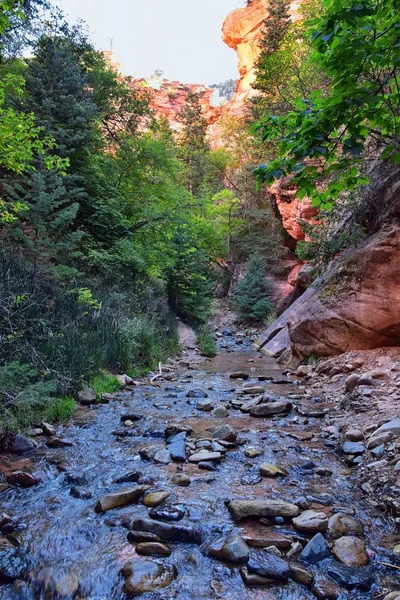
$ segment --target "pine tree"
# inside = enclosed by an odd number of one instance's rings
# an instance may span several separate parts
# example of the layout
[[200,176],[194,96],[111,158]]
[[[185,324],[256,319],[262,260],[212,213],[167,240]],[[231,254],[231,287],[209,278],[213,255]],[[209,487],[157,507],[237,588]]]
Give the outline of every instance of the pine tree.
[[245,320],[261,321],[273,312],[274,308],[272,297],[272,291],[270,282],[265,279],[266,267],[266,262],[263,256],[259,253],[253,253],[249,259],[244,277],[237,285],[233,298],[233,302],[237,306],[240,317]]
[[190,91],[186,95],[186,103],[178,116],[178,121],[183,125],[183,129],[179,138],[179,157],[187,167],[186,176],[186,185],[189,191],[195,196],[199,194],[204,173],[205,163],[205,154],[210,149],[206,138],[207,134],[207,122],[203,115],[198,95]]

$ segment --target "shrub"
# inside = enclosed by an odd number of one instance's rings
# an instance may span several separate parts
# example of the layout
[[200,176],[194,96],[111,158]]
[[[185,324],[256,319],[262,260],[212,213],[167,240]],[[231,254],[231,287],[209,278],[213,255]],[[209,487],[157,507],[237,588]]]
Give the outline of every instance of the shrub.
[[233,301],[237,308],[240,318],[244,320],[256,321],[260,321],[268,317],[274,311],[274,305],[272,299],[272,290],[270,282],[265,278],[266,268],[266,261],[260,253],[254,253],[249,259],[244,277],[238,283],[235,291],[233,295]]
[[217,354],[215,338],[213,332],[211,328],[206,326],[202,326],[197,333],[197,343],[202,354],[208,357],[213,357]]

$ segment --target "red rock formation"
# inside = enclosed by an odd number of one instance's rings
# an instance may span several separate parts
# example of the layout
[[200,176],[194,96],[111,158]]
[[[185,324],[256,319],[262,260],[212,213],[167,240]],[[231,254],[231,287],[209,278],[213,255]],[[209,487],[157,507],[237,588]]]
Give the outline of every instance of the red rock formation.
[[300,201],[297,196],[297,189],[290,182],[290,178],[283,178],[276,181],[269,190],[272,196],[277,209],[281,216],[283,226],[291,238],[296,241],[306,240],[306,236],[301,226],[301,221],[314,225],[318,223],[315,218],[318,214],[318,209],[312,205],[311,200],[306,198]]

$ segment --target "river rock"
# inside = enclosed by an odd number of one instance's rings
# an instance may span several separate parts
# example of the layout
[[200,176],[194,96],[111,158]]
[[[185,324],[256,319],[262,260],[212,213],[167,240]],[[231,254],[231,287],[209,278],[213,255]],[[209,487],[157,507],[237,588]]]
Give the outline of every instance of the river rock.
[[88,490],[76,486],[72,486],[70,490],[70,495],[78,499],[87,500],[92,498],[93,494]]
[[222,456],[220,452],[211,452],[207,450],[202,450],[199,452],[194,454],[189,457],[189,462],[195,463],[220,461]]
[[320,578],[312,587],[312,591],[316,597],[320,600],[337,600],[343,596],[343,591],[337,584],[330,580],[325,578]]
[[248,546],[259,548],[265,548],[269,546],[274,546],[281,550],[286,550],[291,546],[292,540],[291,538],[285,535],[275,531],[267,531],[269,532],[264,532],[258,536],[244,536],[243,540],[244,539]]
[[246,543],[240,535],[232,531],[226,538],[220,537],[210,543],[208,550],[209,555],[220,560],[240,564],[247,563],[249,552],[249,548]]
[[396,592],[392,592],[387,595],[382,599],[385,600],[400,600],[400,590]]
[[180,505],[165,505],[162,507],[152,509],[149,513],[150,517],[153,519],[164,521],[178,521],[182,519],[185,515],[186,510],[184,506]]
[[27,472],[21,471],[15,471],[6,477],[8,483],[13,485],[17,485],[26,488],[32,487],[40,484],[42,482],[38,478]]
[[7,443],[6,451],[12,454],[21,455],[34,451],[38,448],[38,443],[34,440],[20,434],[17,434],[10,439]]
[[250,550],[247,566],[249,571],[270,579],[281,581],[287,581],[290,575],[290,569],[288,563],[282,559],[270,553],[259,550]]
[[156,491],[147,493],[144,497],[143,502],[144,505],[148,507],[155,507],[162,503],[163,502],[170,496],[169,492],[159,490],[161,491]]
[[364,435],[362,431],[358,429],[353,428],[346,431],[344,435],[345,439],[349,441],[356,442],[362,441],[364,439]]
[[254,407],[250,411],[250,415],[257,417],[264,417],[273,416],[279,414],[289,413],[292,409],[292,402],[282,402],[278,401],[265,404],[260,404]]
[[44,435],[49,436],[54,436],[56,433],[56,428],[51,424],[46,422],[42,422],[40,426],[42,428]]
[[162,539],[160,538],[156,535],[148,532],[136,531],[130,531],[128,534],[127,538],[130,543],[134,544],[144,542],[162,542]]
[[3,533],[11,533],[17,529],[18,529],[18,521],[8,514],[4,512],[0,514],[0,531]]
[[259,468],[261,476],[265,477],[274,478],[281,476],[285,477],[287,476],[287,472],[283,471],[282,469],[275,465],[267,463],[263,463]]
[[186,432],[181,432],[171,436],[167,440],[167,449],[170,453],[173,460],[181,462],[186,462],[186,450],[185,448]]
[[125,564],[123,568],[122,573],[125,579],[124,592],[127,596],[136,596],[153,592],[159,589],[163,589],[169,586],[177,576],[177,571],[175,566],[171,565],[162,565],[152,561],[144,559],[138,559],[131,563]]
[[396,436],[400,436],[400,418],[396,418],[398,419],[394,419],[378,428],[373,434],[373,438],[379,434],[385,433],[389,432]]
[[67,440],[57,437],[53,436],[46,440],[46,446],[50,448],[55,448],[72,447],[73,443]]
[[327,533],[330,538],[339,538],[343,536],[350,535],[363,535],[363,526],[354,519],[346,514],[342,513],[337,513],[330,517],[328,524],[328,529]]
[[390,441],[393,437],[393,433],[391,432],[387,432],[380,434],[375,436],[375,435],[368,440],[367,445],[367,449],[372,450],[377,447]]
[[335,561],[328,566],[327,573],[330,577],[340,585],[347,588],[352,589],[356,588],[364,590],[369,590],[374,580],[373,574],[370,569],[365,567],[359,568],[350,567]]
[[241,389],[242,393],[246,395],[257,395],[264,394],[265,390],[262,386],[248,386]]
[[153,533],[163,540],[167,541],[194,544],[198,545],[202,543],[202,537],[200,532],[196,528],[181,525],[164,523],[162,522],[149,519],[144,519],[140,518],[134,520],[132,523],[132,530]]
[[234,372],[229,375],[229,378],[232,379],[241,379],[245,380],[249,379],[249,373],[248,373],[241,371],[237,371],[239,372]]
[[79,403],[85,406],[90,406],[88,405],[96,404],[97,400],[97,396],[95,391],[91,388],[87,386],[80,390],[77,394],[77,399]]
[[227,408],[223,406],[218,406],[213,409],[211,413],[211,416],[215,418],[226,418],[229,416],[229,412]]
[[191,484],[191,480],[189,476],[183,473],[177,473],[172,477],[171,481],[176,485],[183,486],[181,487],[186,487],[190,485]]
[[343,445],[343,452],[346,454],[355,455],[359,455],[365,452],[365,446],[363,443],[359,442],[354,442],[346,441]]
[[213,434],[213,439],[215,439],[230,442],[236,442],[237,437],[237,433],[235,429],[230,425],[227,424],[215,430]]
[[311,587],[314,581],[314,576],[312,572],[305,567],[299,563],[290,563],[289,567],[292,578],[297,582],[307,587]]
[[164,556],[171,556],[171,549],[165,544],[157,542],[142,542],[137,545],[135,549],[138,555],[142,555],[149,556],[153,555]]
[[254,458],[261,455],[262,453],[262,451],[256,448],[252,447],[249,447],[245,449],[244,453],[247,458]]
[[207,400],[203,399],[205,400],[199,400],[196,404],[196,409],[200,411],[209,412],[213,410],[214,404],[212,401]]
[[300,531],[307,533],[311,533],[322,532],[326,531],[328,524],[328,519],[324,513],[311,510],[306,510],[298,516],[293,519],[293,523],[294,527]]
[[117,508],[129,505],[137,502],[142,495],[149,489],[149,486],[143,485],[138,485],[138,486],[131,488],[112,494],[106,495],[97,502],[95,509],[97,513],[102,513]]
[[7,584],[12,583],[19,578],[20,578],[23,572],[26,568],[26,563],[20,552],[19,548],[15,547],[7,538],[0,538],[0,584]]
[[332,550],[333,555],[341,562],[347,566],[352,567],[361,567],[367,565],[369,562],[369,558],[366,549],[364,541],[357,537],[353,536],[343,536],[335,541]]
[[262,403],[263,397],[261,394],[260,396],[259,396],[248,401],[240,405],[239,407],[242,412],[248,413],[250,412],[252,408]]
[[157,453],[161,450],[159,446],[148,446],[148,447],[140,449],[139,454],[143,460],[149,461],[153,460]]
[[247,517],[285,517],[289,518],[298,516],[300,512],[298,506],[283,501],[270,499],[265,499],[263,500],[236,500],[229,502],[228,507],[229,510],[235,520],[240,520]]
[[252,587],[256,587],[269,586],[277,582],[272,579],[266,578],[261,576],[256,573],[250,572],[247,567],[242,566],[240,569],[240,574],[245,585]]
[[158,464],[168,465],[171,461],[171,455],[169,451],[165,449],[160,449],[155,455],[153,461]]
[[204,391],[200,389],[191,389],[186,395],[187,398],[207,398],[208,396],[208,394]]
[[325,539],[321,533],[317,533],[308,543],[303,550],[300,555],[300,560],[301,560],[309,564],[317,564],[330,556],[330,550],[328,545]]
[[[138,481],[142,476],[142,472],[133,471],[135,472],[130,472],[123,475],[115,480],[114,483],[120,484],[121,483],[134,483]],[[79,483],[79,480],[78,482],[75,483]]]

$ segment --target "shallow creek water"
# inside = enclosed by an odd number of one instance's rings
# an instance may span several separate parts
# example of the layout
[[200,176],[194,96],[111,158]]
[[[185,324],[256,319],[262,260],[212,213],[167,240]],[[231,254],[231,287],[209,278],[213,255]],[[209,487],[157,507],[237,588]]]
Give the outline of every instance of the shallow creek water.
[[[364,526],[368,547],[382,561],[388,560],[393,531],[390,521],[359,496],[351,472],[321,432],[323,421],[318,414],[328,407],[318,399],[294,399],[295,409],[288,416],[271,418],[254,418],[231,407],[228,419],[212,418],[209,413],[198,411],[186,395],[190,389],[201,388],[216,403],[225,403],[236,397],[234,390],[242,387],[243,382],[230,380],[228,373],[239,370],[249,372],[251,379],[245,383],[261,385],[276,395],[302,394],[302,388],[293,384],[279,385],[258,381],[259,375],[282,379],[281,370],[273,360],[259,357],[248,347],[234,345],[231,350],[221,349],[214,360],[205,362],[196,369],[177,372],[174,381],[160,381],[160,387],[145,386],[121,393],[121,400],[90,408],[80,408],[69,424],[58,429],[57,435],[73,443],[71,447],[51,450],[44,447],[33,456],[33,471],[42,481],[41,485],[28,489],[11,488],[0,496],[1,508],[22,523],[23,528],[15,533],[27,562],[25,582],[0,586],[0,600],[120,600],[124,599],[121,569],[125,562],[139,559],[134,546],[127,541],[127,529],[122,524],[124,517],[148,517],[149,509],[140,503],[98,515],[94,509],[97,500],[106,494],[131,486],[112,482],[129,471],[139,471],[154,480],[153,488],[170,492],[168,503],[184,505],[186,513],[182,523],[201,529],[205,540],[214,531],[228,531],[235,527],[247,534],[259,534],[266,529],[286,532],[291,529],[290,520],[282,524],[272,522],[268,526],[255,519],[234,524],[226,506],[226,500],[268,497],[294,502],[302,496],[312,502],[312,507],[330,514],[340,506],[350,510]],[[141,596],[145,600],[176,599],[183,600],[220,598],[226,600],[304,600],[316,598],[309,589],[291,580],[285,585],[271,585],[265,588],[249,588],[244,585],[238,567],[213,560],[199,546],[171,542],[171,557],[147,559],[177,566],[177,576],[170,586]],[[194,428],[189,441],[208,437],[214,428],[229,422],[239,433],[239,445],[228,451],[215,472],[200,470],[194,463],[159,465],[140,459],[139,450],[152,444],[165,448],[164,431],[167,423],[183,423]],[[367,592],[343,590],[343,597],[352,600],[382,597],[382,590],[400,589],[392,570],[372,563],[376,584]],[[244,485],[243,476],[257,473],[262,462],[277,464],[289,472],[287,478],[265,479],[256,484]],[[91,493],[92,498],[80,499],[71,496],[72,483],[67,481],[67,473],[74,474],[78,486]],[[121,424],[121,415],[130,411],[140,413],[144,417],[129,431]],[[180,487],[171,483],[171,477],[180,470],[192,477],[190,487]],[[329,476],[316,476],[314,468],[303,468],[311,461],[318,467],[327,467],[334,473]],[[260,448],[263,454],[253,459],[245,458],[244,449],[248,446]],[[322,575],[329,559],[313,571]],[[129,432],[125,437],[116,436],[115,431]]]

